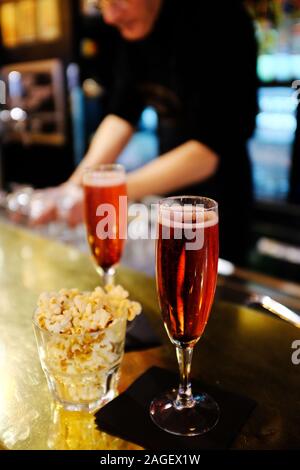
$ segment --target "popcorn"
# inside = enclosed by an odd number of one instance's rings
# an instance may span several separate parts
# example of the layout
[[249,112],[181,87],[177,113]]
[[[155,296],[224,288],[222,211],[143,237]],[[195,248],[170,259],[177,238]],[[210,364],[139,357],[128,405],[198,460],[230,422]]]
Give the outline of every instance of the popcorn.
[[35,320],[40,327],[50,332],[70,335],[101,331],[108,327],[112,322],[124,315],[131,321],[141,313],[141,305],[128,299],[129,293],[120,286],[108,286],[103,289],[99,286],[92,292],[80,292],[76,289],[67,290],[63,289],[56,293],[45,293],[41,294],[38,300],[38,307],[35,313]]
[[65,403],[80,403],[92,401],[97,402],[109,392],[108,388],[117,386],[119,374],[119,368],[123,355],[127,320],[131,321],[142,312],[140,303],[130,301],[128,292],[120,286],[108,286],[103,289],[98,287],[92,292],[81,292],[77,289],[62,289],[57,293],[53,292],[41,294],[38,300],[38,306],[34,315],[35,329],[42,365],[48,379],[49,386],[59,400]]

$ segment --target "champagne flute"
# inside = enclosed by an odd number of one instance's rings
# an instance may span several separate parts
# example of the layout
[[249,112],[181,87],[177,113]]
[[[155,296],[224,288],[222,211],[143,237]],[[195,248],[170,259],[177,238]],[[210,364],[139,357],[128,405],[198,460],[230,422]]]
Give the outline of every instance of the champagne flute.
[[215,294],[217,275],[219,250],[218,205],[215,201],[201,197],[186,197],[166,198],[159,203],[158,220],[158,236],[156,250],[157,287],[161,310],[166,330],[172,343],[176,346],[176,350],[180,373],[180,384],[178,390],[171,390],[153,400],[150,409],[150,415],[155,424],[169,433],[182,436],[194,436],[206,433],[217,424],[219,417],[219,407],[210,396],[202,392],[192,392],[190,377],[193,352],[195,346],[201,337],[207,324]]
[[84,192],[84,200],[85,220],[89,245],[96,264],[96,269],[103,278],[104,285],[113,284],[115,273],[115,268],[122,256],[125,244],[127,233],[127,198],[126,175],[124,167],[116,164],[111,164],[107,165],[101,165],[96,169],[87,169],[84,174],[83,180]]

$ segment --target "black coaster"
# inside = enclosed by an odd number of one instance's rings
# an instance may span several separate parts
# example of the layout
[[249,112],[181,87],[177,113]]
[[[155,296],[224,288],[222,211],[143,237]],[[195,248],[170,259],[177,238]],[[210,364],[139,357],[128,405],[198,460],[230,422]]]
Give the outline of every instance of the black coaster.
[[149,413],[150,403],[155,397],[163,392],[178,386],[178,376],[170,371],[155,367],[150,369],[144,374],[126,391],[99,411],[96,416],[96,421],[101,430],[136,444],[148,450],[179,450],[226,449],[230,447],[256,405],[254,401],[246,397],[214,387],[205,385],[193,380],[193,387],[206,392],[214,398],[220,407],[221,413],[219,422],[213,430],[203,436],[191,437],[177,437],[161,430],[152,422]]
[[127,330],[126,341],[126,347],[125,345],[126,352],[143,350],[156,347],[161,346],[161,341],[154,331],[150,323],[145,314],[142,314],[135,319],[132,324],[129,321]]

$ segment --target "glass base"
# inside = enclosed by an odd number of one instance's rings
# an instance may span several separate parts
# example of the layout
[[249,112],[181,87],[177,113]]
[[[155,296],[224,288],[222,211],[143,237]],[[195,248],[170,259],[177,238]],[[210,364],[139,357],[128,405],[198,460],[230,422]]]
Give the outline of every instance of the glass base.
[[[66,411],[73,411],[93,413],[95,412],[118,396],[118,386],[120,375],[119,368],[120,364],[118,364],[108,372],[103,380],[96,375],[86,376],[79,375],[76,377],[61,375],[56,375],[56,377],[50,375],[48,370],[44,368],[44,371],[46,376],[49,389],[55,401],[61,405]],[[90,390],[93,392],[93,399],[88,400],[83,398]],[[67,379],[71,379],[71,381],[66,381]],[[75,394],[76,399],[73,398]]]
[[180,409],[175,406],[178,390],[172,390],[154,399],[150,407],[150,415],[154,423],[160,428],[172,434],[180,436],[195,436],[205,434],[214,428],[219,421],[220,411],[218,404],[208,395],[204,393],[194,393],[194,406]]
[[66,411],[79,412],[93,413],[97,411],[118,396],[118,391],[110,390],[105,396],[96,401],[92,402],[84,402],[78,403],[72,402],[68,402],[61,399],[57,396],[55,396],[56,400]]

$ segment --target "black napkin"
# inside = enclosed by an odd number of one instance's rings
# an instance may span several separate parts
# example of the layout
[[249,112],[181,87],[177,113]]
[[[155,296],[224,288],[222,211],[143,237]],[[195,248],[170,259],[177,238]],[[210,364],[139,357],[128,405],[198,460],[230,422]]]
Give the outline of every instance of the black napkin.
[[145,314],[140,314],[132,323],[128,323],[126,339],[126,344],[125,348],[126,352],[143,350],[160,346],[161,342],[159,338],[154,331],[150,323]]
[[96,421],[101,430],[136,444],[148,450],[175,450],[179,449],[186,450],[223,449],[229,448],[245,423],[256,405],[254,401],[246,397],[214,387],[205,385],[193,380],[193,386],[210,394],[220,406],[221,414],[219,422],[213,430],[203,436],[191,437],[177,437],[161,430],[152,421],[149,414],[151,400],[161,393],[178,386],[178,376],[170,371],[153,367],[144,374],[126,391],[99,411],[96,415]]

